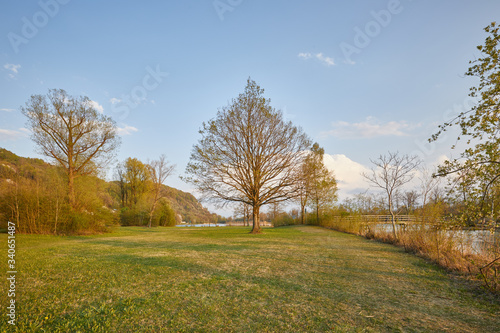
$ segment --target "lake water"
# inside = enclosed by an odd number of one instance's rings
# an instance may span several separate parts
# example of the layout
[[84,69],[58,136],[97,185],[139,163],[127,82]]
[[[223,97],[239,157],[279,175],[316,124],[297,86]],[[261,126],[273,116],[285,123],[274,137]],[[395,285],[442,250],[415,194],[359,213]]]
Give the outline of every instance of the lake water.
[[[500,247],[500,230],[497,229],[493,231],[487,230],[444,230],[440,231],[445,236],[452,236],[455,241],[455,245],[460,251],[473,253],[488,252],[492,249]],[[376,229],[387,232],[392,232],[392,224],[387,224],[375,224],[373,225]],[[399,233],[401,226],[397,224],[396,227]]]

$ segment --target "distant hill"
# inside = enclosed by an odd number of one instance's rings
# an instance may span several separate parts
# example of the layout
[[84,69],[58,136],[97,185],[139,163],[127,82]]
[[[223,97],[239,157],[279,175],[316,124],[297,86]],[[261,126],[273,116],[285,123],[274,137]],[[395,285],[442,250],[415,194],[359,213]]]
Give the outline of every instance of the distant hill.
[[183,221],[190,222],[213,222],[213,218],[217,218],[217,215],[210,213],[208,209],[204,208],[198,200],[190,193],[179,190],[168,186],[164,186],[165,191],[165,195],[171,203],[173,209],[177,212],[183,217]]
[[[213,222],[215,218],[220,220],[220,217],[210,212],[205,208],[201,204],[192,194],[165,185],[163,191],[165,197],[169,200],[174,211],[181,216],[183,221],[190,222]],[[29,168],[29,169],[44,173],[50,170],[57,170],[59,168],[40,159],[36,158],[29,158],[21,157],[6,149],[0,147],[0,180],[8,181],[12,174],[13,170],[20,168],[24,169]],[[109,196],[114,202],[109,204],[110,207],[119,208],[119,199],[116,193],[116,181],[107,182],[100,180],[106,183],[109,190]],[[23,173],[23,175],[29,176],[29,174]]]

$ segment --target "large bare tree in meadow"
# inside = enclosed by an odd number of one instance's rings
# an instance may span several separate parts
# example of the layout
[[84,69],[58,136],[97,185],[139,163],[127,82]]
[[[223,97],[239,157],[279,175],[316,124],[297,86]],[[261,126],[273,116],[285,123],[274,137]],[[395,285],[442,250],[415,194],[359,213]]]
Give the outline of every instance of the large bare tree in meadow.
[[78,176],[95,173],[98,168],[107,164],[113,156],[115,150],[120,143],[115,122],[95,109],[94,104],[87,96],[75,97],[68,95],[63,89],[51,89],[47,95],[32,95],[25,107],[21,107],[21,111],[28,119],[27,125],[32,133],[32,139],[38,146],[39,152],[53,160],[65,169],[68,179],[68,194],[70,206],[76,209],[74,181]]
[[263,96],[264,90],[249,78],[245,90],[227,106],[220,109],[215,118],[203,124],[200,133],[202,137],[194,147],[186,170],[187,176],[185,180],[194,185],[205,197],[222,203],[241,202],[252,207],[253,224],[252,233],[257,233],[261,231],[259,218],[260,206],[288,200],[296,195],[295,184],[299,167],[305,155],[300,153],[309,147],[310,141],[301,129],[284,120],[282,112],[270,106],[270,100]]

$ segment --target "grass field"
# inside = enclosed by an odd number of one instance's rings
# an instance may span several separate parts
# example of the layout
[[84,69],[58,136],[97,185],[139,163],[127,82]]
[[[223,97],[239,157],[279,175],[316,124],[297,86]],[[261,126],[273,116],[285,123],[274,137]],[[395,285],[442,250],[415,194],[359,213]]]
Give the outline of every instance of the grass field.
[[[243,332],[404,331],[500,332],[500,302],[494,298],[471,288],[468,284],[421,259],[392,246],[321,228],[303,226],[266,229],[264,234],[250,235],[247,228],[122,228],[111,234],[83,237],[62,237],[31,235],[17,235],[17,332],[142,332],[169,331],[182,332],[239,331]],[[4,277],[2,283],[0,331],[12,331],[6,320],[7,284]],[[0,268],[6,273],[7,252],[6,234],[1,234]]]

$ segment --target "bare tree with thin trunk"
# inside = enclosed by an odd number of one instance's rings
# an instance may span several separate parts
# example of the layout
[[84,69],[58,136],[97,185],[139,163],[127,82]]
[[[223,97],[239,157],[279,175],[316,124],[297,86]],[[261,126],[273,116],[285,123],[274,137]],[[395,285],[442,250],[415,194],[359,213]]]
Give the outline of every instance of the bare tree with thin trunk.
[[153,200],[151,210],[150,210],[148,226],[150,229],[155,209],[158,202],[161,197],[161,190],[162,186],[168,177],[173,173],[175,169],[175,165],[171,165],[166,159],[166,157],[163,153],[158,160],[154,160],[148,163],[148,167],[150,175],[153,185]]
[[31,130],[33,141],[38,145],[40,153],[52,159],[62,166],[66,171],[68,179],[68,196],[70,206],[75,209],[76,205],[74,181],[78,176],[95,173],[97,168],[104,166],[113,158],[113,154],[120,142],[117,132],[117,127],[112,119],[102,114],[94,107],[94,103],[87,97],[75,97],[68,95],[63,89],[51,89],[46,96],[38,95],[32,95],[25,107],[21,107],[21,112],[28,118],[27,127]]
[[417,156],[404,155],[402,156],[397,152],[389,152],[388,155],[380,155],[378,159],[374,160],[370,160],[375,167],[371,169],[371,173],[362,173],[363,177],[373,186],[381,189],[385,191],[389,211],[391,215],[391,220],[393,228],[393,234],[395,239],[398,239],[396,228],[395,218],[397,214],[397,207],[395,207],[395,201],[398,190],[402,189],[402,187],[413,179],[414,173],[420,162]]
[[[311,188],[311,176],[310,163],[308,163],[308,158],[307,156],[302,164],[299,168],[299,172],[298,177],[296,183],[297,188],[296,189],[297,196],[296,199],[300,206],[300,215],[301,223],[305,225],[305,209],[308,203],[309,198],[311,193],[310,194]],[[312,152],[307,153],[312,155]]]
[[263,90],[252,80],[248,79],[245,91],[233,100],[231,104],[219,110],[215,118],[204,124],[199,133],[203,136],[194,147],[186,171],[188,176],[184,179],[192,184],[208,199],[223,203],[242,202],[252,207],[253,224],[252,233],[260,233],[260,206],[288,200],[296,196],[295,185],[298,171],[303,159],[301,152],[308,148],[310,141],[301,129],[284,120],[282,112],[271,107],[269,99],[263,98]]
[[427,223],[428,213],[428,208],[427,206],[431,198],[431,195],[434,189],[438,188],[442,178],[434,177],[432,172],[424,167],[420,169],[420,178],[419,176],[420,184],[420,189],[422,201],[422,213],[423,221]]

